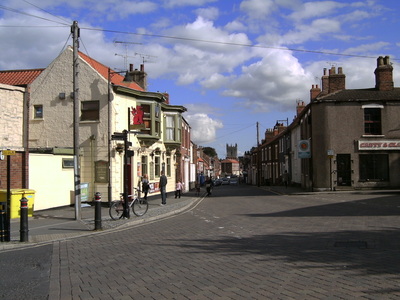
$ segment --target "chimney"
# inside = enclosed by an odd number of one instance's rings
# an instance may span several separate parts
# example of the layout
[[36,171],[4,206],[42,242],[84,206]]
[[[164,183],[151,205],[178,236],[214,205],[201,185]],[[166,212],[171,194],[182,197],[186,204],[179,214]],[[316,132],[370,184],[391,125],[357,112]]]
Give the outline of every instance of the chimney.
[[[312,89],[310,91],[310,100],[311,102],[315,100],[318,96],[320,93],[321,95],[321,90],[318,85],[312,85]],[[299,112],[298,113],[299,115]]]
[[322,94],[325,95],[329,93],[329,78],[327,74],[327,70],[325,67],[323,70],[323,75],[321,79],[322,81]]
[[163,92],[165,93],[161,93],[164,95],[165,101],[166,104],[170,104],[169,99],[169,94],[167,92]]
[[381,55],[377,60],[377,67],[375,70],[376,85],[375,88],[380,91],[388,91],[393,90],[394,86],[393,77],[393,68],[390,62],[389,57],[390,56],[385,56],[384,59]]
[[332,67],[329,73],[329,93],[334,93],[332,92],[340,91],[345,89],[345,77],[347,77],[343,73],[342,67],[340,67],[338,68],[338,72],[336,75],[336,68],[334,67]]
[[[306,106],[304,102],[305,101],[299,100],[298,99],[296,108],[297,114],[298,117],[299,115],[305,107]],[[314,89],[314,84],[313,87]]]
[[124,81],[129,82],[135,82],[140,86],[146,91],[147,89],[147,73],[144,72],[144,66],[145,65],[141,64],[140,69],[140,71],[136,69],[133,69],[133,64],[130,64],[129,66],[129,70],[126,74],[124,80]]
[[274,135],[274,131],[273,133],[272,129],[267,129],[265,132],[265,142],[267,143],[269,142],[273,139]]

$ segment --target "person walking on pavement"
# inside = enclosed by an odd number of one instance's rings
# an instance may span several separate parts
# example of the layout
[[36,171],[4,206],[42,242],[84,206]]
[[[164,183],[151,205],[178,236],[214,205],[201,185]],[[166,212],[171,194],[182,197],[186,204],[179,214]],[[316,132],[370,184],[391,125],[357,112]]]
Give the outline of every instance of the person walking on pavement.
[[178,198],[176,197],[180,198],[181,196],[181,192],[183,188],[183,185],[179,179],[176,185],[175,198]]
[[288,173],[286,169],[285,171],[282,177],[283,177],[283,182],[286,188],[288,187],[289,174]]
[[166,192],[167,178],[164,173],[162,170],[160,178],[159,183],[160,190],[162,203],[161,204],[162,206],[166,204]]
[[149,185],[148,175],[146,174],[143,175],[142,184],[142,191],[144,194],[144,199],[147,200],[147,197],[150,186]]
[[206,181],[205,181],[207,193],[207,196],[211,196],[211,192],[213,184],[211,177],[207,177]]

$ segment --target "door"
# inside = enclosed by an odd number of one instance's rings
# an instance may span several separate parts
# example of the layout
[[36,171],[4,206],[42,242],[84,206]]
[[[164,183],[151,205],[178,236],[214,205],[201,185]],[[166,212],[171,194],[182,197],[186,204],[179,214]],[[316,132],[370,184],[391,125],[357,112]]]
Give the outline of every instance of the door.
[[337,186],[351,186],[351,155],[349,154],[337,154],[336,160],[337,166]]

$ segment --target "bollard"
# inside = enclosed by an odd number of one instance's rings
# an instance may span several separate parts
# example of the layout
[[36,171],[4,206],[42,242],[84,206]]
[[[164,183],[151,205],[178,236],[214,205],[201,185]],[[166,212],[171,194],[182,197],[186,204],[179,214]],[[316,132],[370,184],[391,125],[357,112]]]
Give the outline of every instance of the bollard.
[[29,241],[28,234],[29,230],[28,229],[28,199],[24,197],[20,200],[20,242],[27,242]]
[[102,230],[101,217],[101,194],[100,192],[96,192],[95,195],[95,229],[93,230]]
[[6,209],[5,211],[6,203],[4,202],[0,202],[0,242],[4,242],[6,239],[6,232],[5,230],[6,226],[5,221],[6,223]]

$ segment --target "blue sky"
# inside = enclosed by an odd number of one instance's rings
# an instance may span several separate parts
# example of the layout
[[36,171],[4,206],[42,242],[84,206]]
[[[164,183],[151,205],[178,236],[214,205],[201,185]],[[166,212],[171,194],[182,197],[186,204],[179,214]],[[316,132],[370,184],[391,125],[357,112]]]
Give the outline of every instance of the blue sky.
[[80,51],[115,69],[123,70],[132,62],[137,68],[144,60],[145,70],[148,74],[149,91],[169,92],[171,104],[186,106],[189,110],[184,115],[192,127],[192,140],[198,145],[214,147],[221,158],[226,156],[226,145],[238,144],[239,156],[257,144],[257,134],[256,123],[259,122],[260,139],[264,136],[265,130],[273,127],[278,120],[293,120],[298,99],[309,103],[309,90],[313,84],[319,84],[324,68],[341,67],[346,75],[346,88],[370,88],[375,86],[374,72],[377,56],[389,55],[393,64],[395,86],[400,86],[399,46],[400,40],[399,2],[395,0],[337,1],[267,0],[164,0],[132,1],[94,0],[2,0],[0,4],[0,70],[39,68],[47,67],[71,41],[70,26],[75,19],[81,29]]

